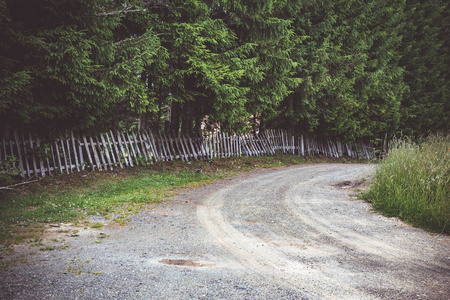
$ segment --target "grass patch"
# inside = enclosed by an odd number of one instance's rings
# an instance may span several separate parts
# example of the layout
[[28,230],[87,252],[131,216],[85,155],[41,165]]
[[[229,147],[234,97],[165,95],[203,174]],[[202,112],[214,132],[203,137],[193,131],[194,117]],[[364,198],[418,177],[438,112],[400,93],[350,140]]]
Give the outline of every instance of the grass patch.
[[[85,172],[41,178],[39,182],[22,186],[12,191],[0,191],[0,245],[8,247],[10,245],[38,239],[44,229],[44,224],[49,223],[72,222],[73,225],[86,226],[89,222],[85,221],[88,216],[95,215],[101,215],[109,219],[114,219],[117,224],[123,225],[127,223],[129,215],[134,213],[144,206],[157,203],[183,189],[194,187],[211,182],[216,179],[235,174],[239,172],[254,169],[305,163],[342,162],[353,162],[320,157],[304,158],[293,155],[279,155],[268,157],[244,157],[220,159],[187,163],[179,161],[153,164],[146,167],[125,169],[106,172]],[[93,224],[91,228],[99,228],[102,224]],[[77,236],[78,232],[73,231],[72,236]]]
[[424,228],[435,232],[450,233],[450,206],[449,189],[450,165],[450,136],[431,136],[426,139],[417,143],[407,139],[395,140],[390,147],[389,154],[378,167],[368,192],[361,197],[371,202],[374,208],[387,216],[395,216],[415,226]]
[[[74,222],[90,215],[106,215],[113,214],[117,215],[118,223],[127,218],[128,214],[136,212],[142,206],[159,202],[164,198],[170,196],[175,188],[191,186],[207,182],[217,176],[212,176],[186,171],[171,172],[165,171],[161,172],[149,170],[141,170],[133,174],[123,173],[120,177],[112,173],[99,176],[94,176],[90,182],[86,182],[83,177],[80,181],[73,180],[70,184],[59,182],[60,178],[53,179],[46,179],[27,190],[22,190],[18,193],[9,192],[2,195],[0,203],[0,243],[4,245],[19,243],[31,238],[35,238],[37,233],[42,232],[44,223]],[[102,224],[94,224],[91,228],[99,228]]]
[[99,222],[96,223],[92,225],[91,224],[91,228],[99,228],[103,227],[103,224]]

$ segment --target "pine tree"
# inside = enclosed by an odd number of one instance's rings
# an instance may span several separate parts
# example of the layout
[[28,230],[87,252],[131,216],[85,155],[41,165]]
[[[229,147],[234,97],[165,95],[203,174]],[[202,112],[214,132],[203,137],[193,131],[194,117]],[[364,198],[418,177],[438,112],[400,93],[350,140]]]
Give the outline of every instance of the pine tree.
[[402,73],[397,64],[398,59],[397,50],[400,40],[398,29],[401,23],[402,3],[385,1],[326,1],[307,2],[299,1],[291,4],[287,13],[293,21],[292,25],[296,34],[296,45],[293,60],[298,63],[297,71],[299,76],[303,81],[293,94],[287,97],[280,108],[286,118],[277,120],[280,125],[303,133],[312,132],[318,136],[338,138],[351,141],[359,138],[381,136],[388,131],[393,132],[398,121],[398,108],[401,97],[402,83],[401,79]]
[[40,1],[2,0],[1,5],[4,16],[0,25],[2,41],[0,51],[1,60],[0,97],[0,128],[11,129],[17,128],[29,131],[38,131],[48,134],[59,134],[67,129],[82,130],[101,130],[107,126],[112,116],[111,107],[122,100],[136,107],[144,100],[142,84],[136,76],[141,70],[143,65],[149,65],[158,47],[158,39],[150,30],[141,35],[121,40],[115,40],[114,30],[120,25],[124,10],[121,2],[88,1],[84,0],[66,1],[38,0]]
[[416,135],[439,131],[448,131],[450,127],[450,63],[449,59],[450,53],[450,18],[449,13],[450,7],[447,1],[407,1],[405,10],[406,22],[403,29],[402,56],[400,63],[405,70],[404,80],[408,87],[405,93],[402,103],[402,120],[401,129],[405,134]]
[[257,127],[256,120],[264,130],[264,123],[274,119],[278,116],[279,112],[278,106],[293,90],[300,83],[300,79],[295,76],[294,71],[296,64],[291,58],[293,32],[290,28],[291,20],[285,18],[283,11],[286,5],[286,1],[269,0],[263,1],[225,1],[219,1],[220,12],[218,16],[224,20],[229,28],[236,33],[238,46],[235,51],[240,53],[240,65],[244,71],[244,75],[241,81],[241,85],[248,88],[248,92],[239,99],[245,103],[245,107],[248,116],[253,116],[253,128]]

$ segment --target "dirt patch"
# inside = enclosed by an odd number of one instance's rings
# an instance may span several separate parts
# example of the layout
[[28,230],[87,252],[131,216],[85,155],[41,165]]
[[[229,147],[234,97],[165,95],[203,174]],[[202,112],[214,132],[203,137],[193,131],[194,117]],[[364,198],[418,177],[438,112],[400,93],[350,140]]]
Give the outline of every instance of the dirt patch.
[[349,188],[355,188],[360,186],[364,184],[364,181],[361,181],[358,180],[354,181],[344,181],[331,185],[340,188],[346,189]]
[[196,262],[191,260],[177,259],[163,259],[159,261],[159,262],[164,264],[182,266],[195,267],[202,267],[209,266],[209,264],[204,264]]

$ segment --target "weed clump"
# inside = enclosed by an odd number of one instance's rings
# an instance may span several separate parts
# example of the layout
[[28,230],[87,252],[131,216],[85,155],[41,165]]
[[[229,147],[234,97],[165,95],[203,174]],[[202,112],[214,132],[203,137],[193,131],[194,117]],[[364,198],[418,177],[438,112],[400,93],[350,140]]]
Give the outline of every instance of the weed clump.
[[421,227],[431,231],[450,233],[450,206],[449,189],[450,165],[450,136],[435,135],[418,142],[407,139],[399,139],[392,142],[387,156],[378,167],[370,188],[362,197],[372,203],[373,207],[387,216],[395,216],[415,226]]

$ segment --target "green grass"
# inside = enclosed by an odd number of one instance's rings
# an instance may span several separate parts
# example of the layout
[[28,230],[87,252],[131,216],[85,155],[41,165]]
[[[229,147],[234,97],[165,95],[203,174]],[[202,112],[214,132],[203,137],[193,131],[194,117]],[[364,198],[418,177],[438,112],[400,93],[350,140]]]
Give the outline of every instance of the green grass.
[[[217,179],[251,169],[306,163],[345,161],[318,157],[307,159],[292,155],[278,155],[270,157],[245,157],[221,159],[217,159],[211,162],[205,161],[185,163],[179,161],[154,164],[144,168],[125,169],[108,172],[86,172],[41,178],[39,182],[22,186],[18,189],[0,193],[0,247],[38,239],[42,233],[47,223],[70,223],[97,228],[101,225],[95,223],[91,224],[86,220],[89,215],[102,215],[109,219],[114,218],[116,223],[120,225],[126,225],[130,214],[137,212],[140,208],[154,204],[186,188],[190,188],[211,182]],[[78,233],[74,232],[73,237]]]
[[449,188],[450,166],[450,136],[432,136],[418,143],[408,139],[396,140],[391,145],[389,154],[378,167],[368,192],[361,197],[371,202],[374,208],[387,216],[395,216],[415,226],[424,228],[430,231],[448,233],[450,232],[450,207]]
[[[91,182],[78,182],[69,184],[57,181],[47,186],[38,184],[23,193],[17,194],[9,192],[0,199],[0,243],[5,244],[21,242],[31,238],[35,238],[43,229],[43,224],[79,221],[86,216],[99,214],[109,217],[119,215],[117,222],[123,224],[128,215],[136,211],[143,206],[160,202],[164,198],[170,196],[176,188],[193,186],[209,182],[215,178],[220,177],[219,173],[215,175],[184,171],[169,172],[165,171],[161,172],[145,170],[141,170],[136,174],[128,174],[123,177],[115,176],[111,173],[93,177]],[[93,228],[99,227],[97,224],[93,224]]]

